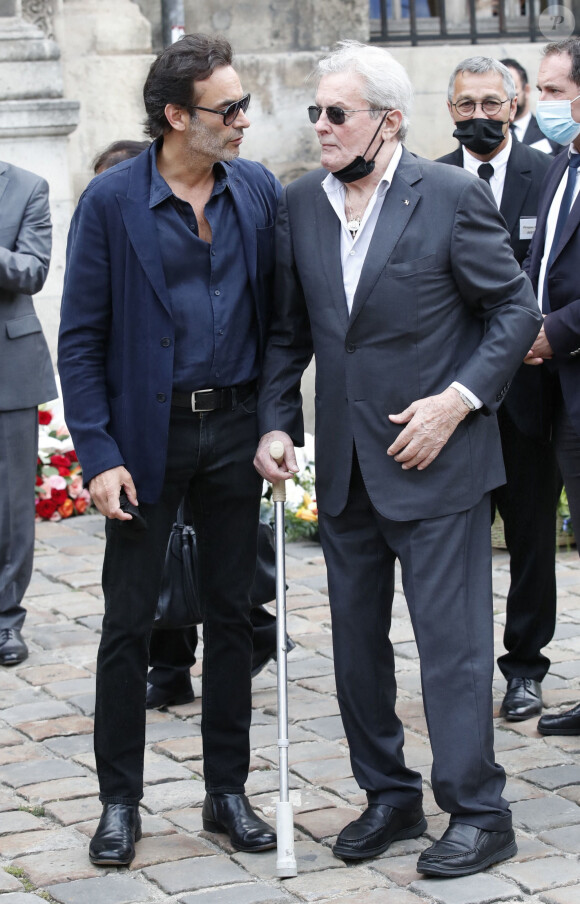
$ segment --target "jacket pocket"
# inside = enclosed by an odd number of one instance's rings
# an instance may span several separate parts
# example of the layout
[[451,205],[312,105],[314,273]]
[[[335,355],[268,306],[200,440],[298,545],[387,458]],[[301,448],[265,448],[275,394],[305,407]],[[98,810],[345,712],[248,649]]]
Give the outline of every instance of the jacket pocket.
[[42,332],[41,324],[38,318],[34,313],[20,318],[6,322],[6,331],[9,338],[12,339],[19,338],[23,336]]

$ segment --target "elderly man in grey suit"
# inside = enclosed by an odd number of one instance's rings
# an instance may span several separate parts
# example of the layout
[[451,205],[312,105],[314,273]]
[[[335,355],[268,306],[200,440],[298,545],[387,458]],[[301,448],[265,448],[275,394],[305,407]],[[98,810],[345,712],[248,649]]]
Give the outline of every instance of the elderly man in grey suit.
[[21,632],[26,613],[21,603],[31,577],[34,545],[34,493],[38,440],[38,404],[56,398],[57,392],[50,357],[40,322],[35,312],[31,296],[42,289],[48,272],[51,248],[51,226],[47,182],[30,172],[0,161],[0,487],[0,665],[14,665],[26,659],[28,651]]
[[[443,838],[421,853],[417,866],[422,873],[454,877],[472,874],[517,852],[509,807],[502,795],[506,776],[494,757],[492,707],[493,644],[489,492],[505,480],[496,412],[541,320],[529,282],[516,263],[502,219],[486,186],[463,170],[416,158],[403,147],[413,89],[404,69],[383,49],[346,41],[320,65],[315,105],[308,109],[321,145],[321,169],[305,176],[285,189],[278,214],[276,303],[260,390],[261,439],[254,464],[268,480],[288,479],[296,469],[293,444],[303,441],[299,379],[313,352],[316,357],[316,468],[320,534],[327,565],[338,698],[357,783],[367,792],[368,808],[340,832],[333,851],[341,859],[356,860],[379,855],[395,840],[419,836],[425,829],[420,775],[404,764],[402,725],[395,712],[396,686],[393,648],[389,638],[396,558],[401,562],[404,589],[420,654],[423,697],[433,755],[432,785],[436,803],[452,817]],[[277,466],[268,452],[273,439],[284,442],[284,460]]]

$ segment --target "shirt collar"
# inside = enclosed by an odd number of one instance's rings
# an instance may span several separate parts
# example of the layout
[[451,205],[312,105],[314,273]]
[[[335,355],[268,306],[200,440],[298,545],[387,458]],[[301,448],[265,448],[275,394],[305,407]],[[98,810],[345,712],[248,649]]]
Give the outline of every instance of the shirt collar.
[[[519,119],[514,121],[512,124],[515,130],[516,136],[521,142],[531,120],[531,113],[529,110],[528,113],[523,116]],[[520,135],[522,136],[520,139]]]
[[[402,156],[403,146],[399,141],[375,192],[379,195],[384,194],[392,182],[396,170]],[[341,192],[345,195],[345,184],[335,177],[332,173],[328,173],[322,182],[322,187],[327,195],[336,192]]]
[[[158,205],[173,195],[172,189],[159,172],[157,164],[157,156],[163,142],[163,138],[159,138],[152,144],[151,159],[151,183],[149,199],[149,207],[152,208]],[[222,192],[229,184],[229,171],[222,162],[217,162],[214,166],[215,183],[212,192],[212,196]]]
[[[494,172],[506,166],[512,149],[512,137],[508,130],[508,140],[506,146],[500,152],[487,162],[493,166]],[[484,161],[474,157],[463,145],[462,149],[463,153],[463,167],[469,172],[478,176],[478,170]]]

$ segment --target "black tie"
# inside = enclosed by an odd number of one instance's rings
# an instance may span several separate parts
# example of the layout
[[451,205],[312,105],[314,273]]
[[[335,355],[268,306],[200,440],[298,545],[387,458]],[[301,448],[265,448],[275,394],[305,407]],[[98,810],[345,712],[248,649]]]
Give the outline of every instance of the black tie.
[[567,180],[559,211],[552,243],[545,272],[545,278],[542,299],[542,309],[543,313],[549,313],[551,309],[548,294],[548,276],[551,265],[555,257],[559,242],[563,233],[570,210],[577,176],[577,171],[580,164],[580,154],[571,154],[569,161]]
[[489,184],[490,180],[494,173],[494,167],[489,163],[484,163],[479,166],[478,171],[478,176],[483,179]]

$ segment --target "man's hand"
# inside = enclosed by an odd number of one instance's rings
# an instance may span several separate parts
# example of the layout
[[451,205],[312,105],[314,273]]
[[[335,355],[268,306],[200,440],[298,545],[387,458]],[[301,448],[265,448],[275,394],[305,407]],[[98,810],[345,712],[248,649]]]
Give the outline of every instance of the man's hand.
[[119,505],[119,498],[121,489],[125,490],[129,502],[138,506],[136,491],[131,475],[124,466],[119,466],[100,473],[89,482],[89,490],[92,500],[100,512],[108,518],[122,520],[132,520],[132,515],[122,511]]
[[387,450],[388,455],[393,456],[397,462],[402,462],[402,468],[406,470],[415,467],[419,470],[423,470],[435,459],[454,431],[470,410],[461,399],[458,392],[452,387],[448,387],[445,391],[437,395],[415,401],[401,413],[389,415],[389,419],[394,423],[407,424],[395,441]]
[[[292,478],[299,470],[296,461],[293,443],[287,433],[275,430],[262,436],[253,462],[256,469],[261,476],[271,483]],[[279,464],[275,462],[270,453],[270,444],[276,440],[281,441],[284,447],[284,460]]]
[[545,359],[549,359],[553,357],[553,351],[547,338],[545,333],[544,326],[542,326],[532,347],[524,359],[524,363],[534,365],[542,364]]

